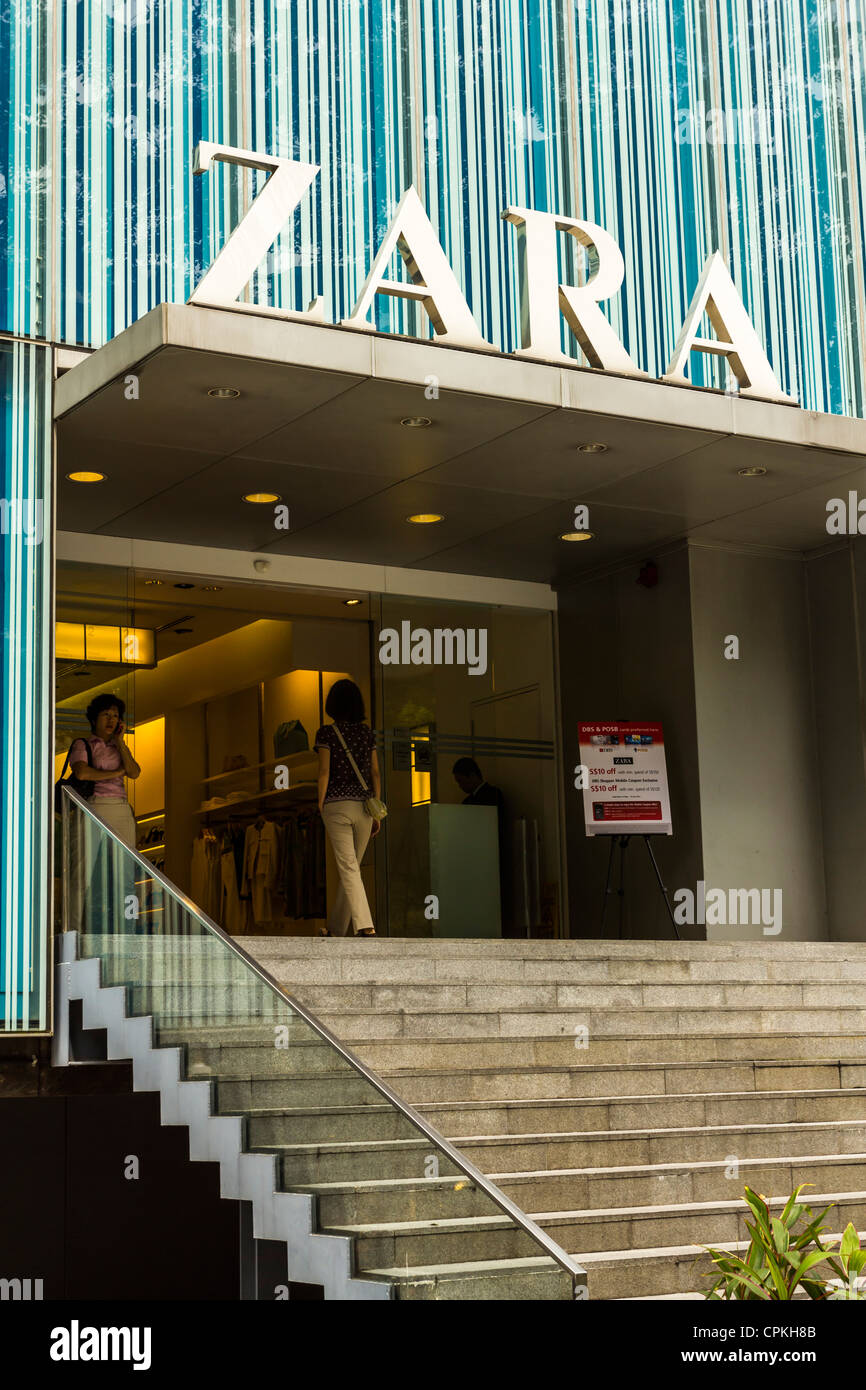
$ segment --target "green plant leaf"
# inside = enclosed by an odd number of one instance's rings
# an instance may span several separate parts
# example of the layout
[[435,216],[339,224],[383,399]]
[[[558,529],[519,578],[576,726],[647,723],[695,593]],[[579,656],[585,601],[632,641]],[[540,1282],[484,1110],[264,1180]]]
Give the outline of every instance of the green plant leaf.
[[858,1233],[852,1222],[849,1222],[844,1231],[839,1249],[839,1253],[842,1258],[847,1260],[852,1255],[860,1250],[860,1245]]
[[779,1254],[783,1254],[788,1250],[790,1241],[789,1231],[786,1225],[777,1217],[772,1217],[771,1226],[775,1248]]
[[819,1250],[805,1256],[802,1262],[796,1270],[794,1280],[791,1286],[791,1294],[808,1271],[817,1265],[826,1261],[828,1257],[825,1251]]

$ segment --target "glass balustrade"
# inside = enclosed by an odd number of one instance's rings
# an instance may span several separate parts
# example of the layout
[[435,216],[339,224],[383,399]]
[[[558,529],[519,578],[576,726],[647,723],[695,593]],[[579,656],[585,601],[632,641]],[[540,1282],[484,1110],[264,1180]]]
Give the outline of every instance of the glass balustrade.
[[63,905],[65,930],[78,932],[79,956],[100,959],[102,985],[124,987],[128,1015],[152,1017],[154,1044],[182,1048],[186,1078],[211,1081],[214,1113],[244,1116],[245,1149],[276,1154],[281,1190],[308,1192],[317,1198],[319,1230],[354,1236],[356,1273],[408,1281],[414,1271],[436,1267],[444,1278],[465,1266],[488,1267],[493,1278],[495,1262],[519,1262],[507,1267],[534,1283],[537,1292],[527,1297],[568,1298],[583,1281],[581,1268],[415,1111],[406,1105],[295,999],[290,988],[279,984],[145,859],[124,845],[84,801],[65,788],[63,799]]

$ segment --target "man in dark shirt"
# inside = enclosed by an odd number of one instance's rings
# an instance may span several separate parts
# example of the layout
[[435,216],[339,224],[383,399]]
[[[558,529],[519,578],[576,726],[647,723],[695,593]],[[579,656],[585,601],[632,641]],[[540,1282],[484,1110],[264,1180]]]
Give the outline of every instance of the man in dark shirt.
[[462,757],[455,762],[453,769],[454,778],[461,790],[465,793],[463,804],[486,805],[493,805],[497,807],[501,823],[504,806],[504,799],[500,790],[486,782],[476,761],[468,757]]
[[503,934],[509,934],[511,918],[511,885],[508,864],[508,833],[504,798],[501,790],[485,781],[478,763],[470,757],[461,757],[455,763],[452,770],[456,782],[464,794],[463,805],[476,805],[495,806],[497,810],[498,828],[500,894],[500,907]]

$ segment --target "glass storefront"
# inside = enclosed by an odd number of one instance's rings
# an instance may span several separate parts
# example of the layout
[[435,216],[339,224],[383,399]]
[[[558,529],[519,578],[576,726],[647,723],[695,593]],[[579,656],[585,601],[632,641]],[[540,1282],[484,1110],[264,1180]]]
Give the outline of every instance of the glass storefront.
[[[57,570],[55,777],[59,777],[72,741],[91,732],[85,709],[101,693],[123,699],[128,746],[142,773],[126,783],[139,851],[231,935],[312,934],[323,930],[340,883],[317,807],[315,739],[332,683],[347,677],[359,685],[375,737],[388,816],[363,858],[362,878],[380,936],[555,936],[561,919],[552,636],[550,614],[459,603],[304,590],[203,577],[64,563]],[[430,637],[430,653],[418,648],[408,664],[382,661],[387,630]],[[141,930],[158,930],[158,907],[144,906]]]

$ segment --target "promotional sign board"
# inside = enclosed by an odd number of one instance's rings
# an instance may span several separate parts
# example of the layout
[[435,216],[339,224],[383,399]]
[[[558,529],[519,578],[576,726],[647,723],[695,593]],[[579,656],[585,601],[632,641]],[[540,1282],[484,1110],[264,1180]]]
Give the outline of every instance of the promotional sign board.
[[585,780],[583,788],[586,833],[590,836],[602,834],[672,834],[663,733],[661,724],[615,721],[604,723],[579,723],[579,752]]

